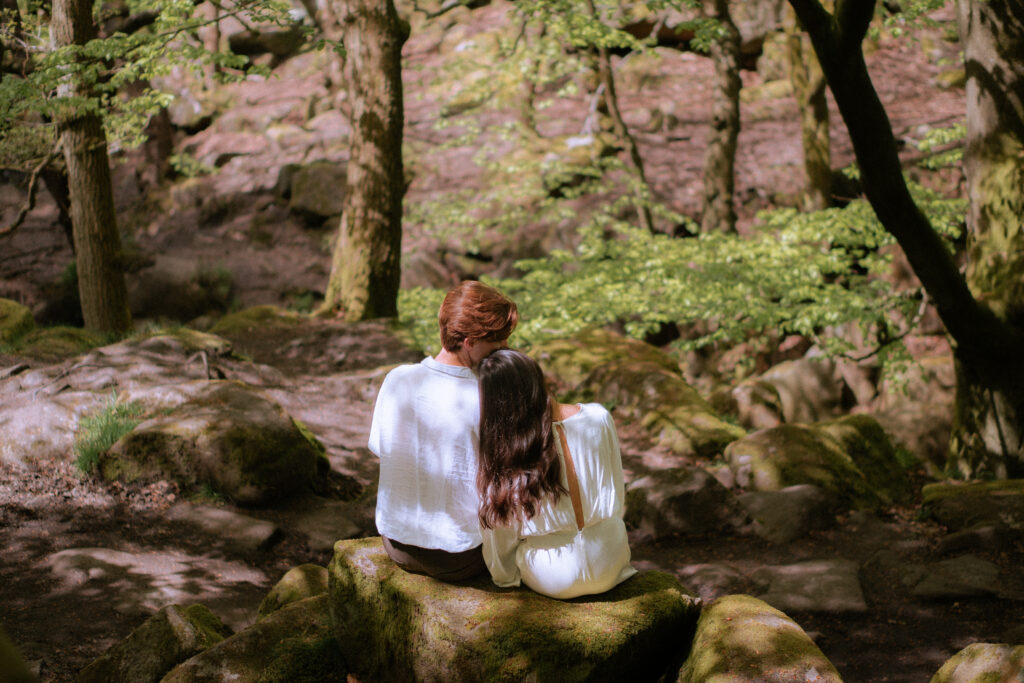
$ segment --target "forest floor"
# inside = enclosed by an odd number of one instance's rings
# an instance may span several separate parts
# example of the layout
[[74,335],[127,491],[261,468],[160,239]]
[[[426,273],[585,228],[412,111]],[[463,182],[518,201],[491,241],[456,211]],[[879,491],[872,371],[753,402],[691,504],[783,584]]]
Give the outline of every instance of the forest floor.
[[[237,629],[252,621],[262,596],[290,568],[306,562],[327,565],[330,552],[311,550],[305,535],[284,525],[273,547],[256,552],[238,550],[229,539],[205,535],[167,517],[168,509],[181,498],[171,486],[122,487],[105,485],[81,476],[67,460],[24,470],[4,468],[0,475],[0,604],[4,604],[3,626],[47,681],[71,681],[79,670],[142,622],[148,613],[124,607],[118,593],[141,581],[171,581],[163,578],[91,576],[72,583],[50,571],[53,554],[72,548],[108,548],[143,558],[173,558],[188,565],[182,576],[194,586],[180,586],[187,595],[195,595]],[[858,513],[839,516],[834,526],[780,546],[749,536],[719,534],[709,537],[678,536],[652,543],[631,542],[636,567],[671,572],[707,600],[724,593],[720,587],[695,580],[695,570],[707,566],[736,568],[738,577],[756,569],[815,560],[852,560],[860,567],[860,582],[868,608],[865,612],[788,612],[814,639],[848,682],[894,681],[913,683],[929,680],[945,660],[971,642],[1000,642],[1019,621],[1020,602],[983,598],[937,601],[915,598],[901,580],[907,566],[943,560],[939,544],[947,531],[933,522],[919,519],[917,501],[874,514]],[[279,339],[255,334],[235,346],[258,362],[287,371],[287,385],[276,388],[277,395],[303,392],[302,386],[332,378],[324,376],[325,349],[311,351],[307,358],[284,357]],[[626,479],[637,478],[663,454],[652,448],[638,426],[620,424]],[[1004,576],[1014,577],[1024,565],[1024,546],[973,552],[999,566]],[[347,467],[363,484],[374,477],[376,460],[364,449],[355,462],[351,451],[345,454]],[[347,398],[325,395],[316,409],[322,414],[353,412]],[[236,510],[244,514],[277,522],[279,510]],[[731,581],[728,592],[758,593],[758,586]],[[878,559],[896,552],[903,570]],[[0,356],[0,368],[26,360]],[[333,461],[335,437],[324,437]],[[371,404],[360,407],[368,421]]]
[[[263,594],[287,569],[305,562],[327,564],[328,552],[311,550],[303,534],[287,530],[269,550],[247,555],[166,519],[166,512],[177,497],[172,488],[154,486],[126,491],[81,478],[72,467],[69,459],[40,468],[0,470],[0,623],[48,681],[65,681],[140,623],[145,615],[116,609],[110,591],[92,589],[88,581],[71,590],[46,570],[45,559],[67,548],[117,548],[140,554],[168,552],[191,559],[196,575],[209,576],[230,570],[255,578],[212,587],[216,604],[240,623],[252,618]],[[877,681],[927,682],[943,662],[970,642],[998,640],[1019,621],[1020,603],[982,598],[939,603],[914,598],[888,564],[873,561],[882,550],[896,550],[905,564],[941,560],[939,542],[947,530],[918,517],[919,506],[914,502],[873,515],[842,516],[834,527],[781,546],[745,536],[680,537],[653,543],[633,543],[633,559],[638,568],[670,571],[684,577],[694,565],[726,562],[742,568],[782,565],[806,560],[842,558],[857,561],[868,610],[862,613],[791,613],[850,683]],[[134,244],[143,252],[214,264],[231,272],[237,304],[282,303],[298,288],[325,286],[330,261],[320,232],[286,223],[266,225],[273,248],[253,243],[253,232],[237,229],[268,206],[262,202],[230,224],[199,230],[180,215],[153,213],[134,233]],[[699,211],[701,170],[709,117],[709,63],[688,53],[666,63],[664,77],[642,88],[623,91],[622,106],[636,135],[655,194],[691,217]],[[944,60],[955,59],[957,46],[935,39],[930,47],[888,37],[868,57],[871,72],[897,135],[910,153],[921,126],[949,125],[963,118],[963,91],[937,89],[934,80]],[[750,224],[755,212],[799,191],[800,164],[798,114],[791,96],[746,102],[738,152],[737,193],[741,227]],[[53,205],[45,197],[24,227],[0,242],[1,295],[33,304],[73,257],[56,223]],[[407,140],[414,150],[444,140],[434,127],[438,102],[417,97],[441,58],[414,35],[406,47],[407,57],[423,69],[407,78]],[[443,192],[470,188],[480,180],[468,159],[477,150],[443,151],[424,159],[407,198],[412,203]],[[281,356],[282,339],[253,337],[240,347],[258,361],[280,368],[294,393],[329,376],[323,350],[306,346],[305,356]],[[645,458],[657,456],[638,428],[621,424],[624,463],[632,475],[643,471]],[[832,106],[833,167],[852,162],[848,136]],[[1013,575],[1024,565],[1024,548],[976,553]],[[587,104],[581,98],[575,111],[549,110],[549,132],[571,133]],[[643,130],[653,103],[676,112],[672,129]],[[23,362],[38,368],[40,361],[0,355],[0,370]],[[288,82],[287,86],[305,94],[321,89],[322,83]],[[744,86],[752,90],[762,82],[759,73],[744,71]],[[252,91],[249,103],[268,98],[277,84]],[[487,8],[473,16],[478,28],[495,20]],[[412,227],[405,248],[414,250],[421,238]],[[369,477],[373,462],[349,463]],[[324,396],[321,413],[332,410],[331,396]]]

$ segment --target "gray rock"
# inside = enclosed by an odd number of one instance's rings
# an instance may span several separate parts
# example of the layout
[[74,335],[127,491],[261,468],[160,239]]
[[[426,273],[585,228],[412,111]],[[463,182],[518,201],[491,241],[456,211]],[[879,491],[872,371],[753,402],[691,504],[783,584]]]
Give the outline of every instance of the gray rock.
[[799,681],[817,681],[821,683],[841,683],[841,678],[832,664],[799,625],[784,613],[749,595],[727,595],[705,608],[699,620],[691,651],[676,680],[680,683],[762,681],[766,683],[789,683]]
[[548,599],[525,588],[499,590],[486,575],[457,585],[443,583],[422,575],[408,573],[395,566],[386,555],[379,538],[338,542],[329,570],[331,623],[352,673],[361,680],[469,681],[560,680],[618,681],[627,679],[652,680],[673,670],[686,651],[699,613],[698,599],[686,593],[673,575],[657,572],[641,572],[605,594],[566,601]]
[[858,577],[858,564],[852,561],[839,559],[803,562],[791,565],[764,567],[757,570],[750,577],[756,583],[766,586],[766,591],[758,597],[778,609],[787,612],[867,612],[867,607]]
[[674,534],[689,534],[704,535],[737,528],[746,522],[746,516],[732,492],[724,487],[715,477],[699,467],[681,467],[663,470],[657,470],[632,482],[627,490],[625,520],[628,527],[635,530],[635,535],[642,540],[655,539]]
[[327,606],[327,596],[321,595],[292,603],[177,666],[162,679],[162,683],[220,683],[224,681],[306,681],[346,682],[347,670],[341,652],[331,632]]
[[739,494],[737,499],[753,521],[751,526],[754,534],[772,543],[783,544],[804,536],[810,531],[829,527],[835,519],[827,496],[819,487],[808,484],[787,487],[777,491],[752,491]]
[[685,566],[677,573],[684,585],[699,596],[705,604],[726,594],[741,593],[748,582],[746,578],[737,567],[726,563],[709,563]]
[[839,413],[842,408],[844,383],[837,375],[835,364],[830,360],[819,358],[804,358],[780,363],[761,375],[760,379],[774,386],[780,398],[784,420],[788,423],[810,423],[826,419]]
[[347,164],[323,161],[296,168],[291,172],[289,208],[302,214],[314,216],[321,220],[328,217],[340,215],[344,205],[347,168]]
[[280,534],[279,528],[272,522],[255,518],[226,509],[208,505],[195,505],[183,502],[175,505],[167,511],[166,516],[169,520],[188,524],[208,534],[225,540],[228,544],[241,551],[250,554],[270,547]]
[[981,643],[973,643],[962,650],[944,664],[931,680],[931,683],[989,683],[1019,681],[1024,677],[1024,645]]
[[157,682],[175,666],[231,635],[230,630],[202,604],[188,605],[171,605],[163,608],[80,672],[76,680],[80,683],[106,683],[110,681]]
[[188,491],[202,491],[205,487],[242,505],[265,505],[285,497],[309,490],[329,467],[321,444],[302,430],[277,403],[239,382],[211,382],[198,396],[178,406],[169,414],[149,419],[124,436],[99,458],[99,471],[108,481],[141,482],[171,479]]
[[1020,530],[1024,528],[1024,479],[968,483],[938,483],[926,485],[922,490],[922,506],[934,519],[954,532],[984,525],[998,525]]
[[[149,616],[166,605],[199,602],[208,606],[233,629],[238,629],[251,619],[250,611],[237,609],[238,596],[251,591],[255,603],[262,591],[257,587],[270,583],[264,573],[243,563],[206,556],[195,556],[174,550],[132,553],[106,548],[74,548],[58,552],[46,558],[42,563],[57,580],[52,592],[56,597],[66,593],[88,593],[103,597],[116,612],[132,616]],[[225,603],[225,589],[229,585],[236,595]]]
[[998,595],[1003,587],[1001,582],[999,569],[995,564],[973,555],[964,555],[957,557],[926,565],[920,580],[915,583],[912,593],[918,597],[937,600],[954,600],[959,598]]

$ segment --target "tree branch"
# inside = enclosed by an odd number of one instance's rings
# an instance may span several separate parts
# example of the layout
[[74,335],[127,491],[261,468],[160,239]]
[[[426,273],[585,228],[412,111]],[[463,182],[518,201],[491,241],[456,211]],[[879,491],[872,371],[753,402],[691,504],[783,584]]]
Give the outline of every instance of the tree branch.
[[39,176],[43,169],[56,158],[60,151],[61,144],[59,140],[55,144],[53,148],[33,170],[30,175],[27,191],[28,196],[26,202],[14,220],[10,225],[0,228],[0,235],[5,235],[11,233],[21,225],[27,216],[35,207]]

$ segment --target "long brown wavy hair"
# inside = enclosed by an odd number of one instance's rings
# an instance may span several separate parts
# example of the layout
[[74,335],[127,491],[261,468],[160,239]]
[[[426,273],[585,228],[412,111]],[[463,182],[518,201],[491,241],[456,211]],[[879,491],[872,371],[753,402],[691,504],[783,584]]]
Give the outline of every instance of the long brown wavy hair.
[[560,464],[555,448],[552,413],[555,402],[547,390],[545,378],[539,365],[527,355],[516,350],[502,349],[494,352],[482,360],[477,369],[479,380],[481,413],[477,485],[480,497],[479,518],[483,527],[492,528],[511,525],[516,520],[524,521],[533,517],[544,498],[551,495],[555,502],[565,490],[560,481]]

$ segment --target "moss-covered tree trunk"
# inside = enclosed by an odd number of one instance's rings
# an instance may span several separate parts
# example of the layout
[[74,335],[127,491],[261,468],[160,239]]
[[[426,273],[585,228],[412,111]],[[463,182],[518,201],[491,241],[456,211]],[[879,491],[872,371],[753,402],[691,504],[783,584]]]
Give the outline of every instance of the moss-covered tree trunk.
[[831,14],[817,0],[789,0],[808,32],[853,143],[866,195],[882,225],[896,238],[934,304],[953,342],[958,369],[957,413],[949,465],[963,476],[1024,477],[1024,424],[1024,338],[1021,219],[1024,178],[1021,142],[1024,138],[1024,45],[1018,4],[1010,0],[961,0],[969,80],[975,84],[968,91],[968,143],[966,169],[970,178],[970,287],[935,230],[914,202],[904,180],[892,128],[866,69],[861,44],[874,13],[874,1],[840,0]]
[[704,13],[720,22],[721,34],[712,44],[709,52],[714,64],[715,81],[712,103],[711,129],[705,159],[701,231],[706,233],[716,231],[735,232],[736,214],[734,204],[735,158],[740,125],[739,97],[741,86],[739,71],[740,36],[729,12],[728,0],[704,0]]
[[[57,116],[59,134],[64,153],[70,196],[70,213],[76,250],[77,277],[84,323],[87,328],[100,331],[125,331],[131,324],[121,257],[121,247],[113,199],[111,176],[105,134],[99,115],[79,106],[71,105]],[[92,19],[92,0],[54,0],[51,34],[55,46],[84,45],[98,34]],[[61,96],[89,96],[88,85],[75,81],[72,74],[61,88]]]
[[827,105],[825,76],[817,59],[795,21],[786,23],[787,56],[790,79],[800,113],[801,135],[806,182],[802,204],[805,211],[823,210],[831,204],[831,165],[829,127],[829,114]]
[[335,0],[333,10],[342,25],[342,39],[346,52],[343,72],[348,94],[351,122],[350,157],[348,165],[343,212],[333,256],[332,270],[321,313],[334,313],[349,321],[396,315],[400,275],[402,200],[405,190],[402,159],[403,100],[401,77],[401,50],[409,29],[400,21],[392,1],[376,2],[369,0]]
[[[966,280],[974,296],[988,306],[1002,322],[1019,330],[1024,330],[1024,136],[1024,10],[1019,2],[1008,0],[958,0],[959,23],[967,74],[967,142],[964,163],[969,201]],[[951,463],[963,476],[1024,476],[1024,385],[1002,387],[985,381],[984,374],[965,359],[958,359],[956,408]],[[1024,348],[1017,348],[1018,357]]]

